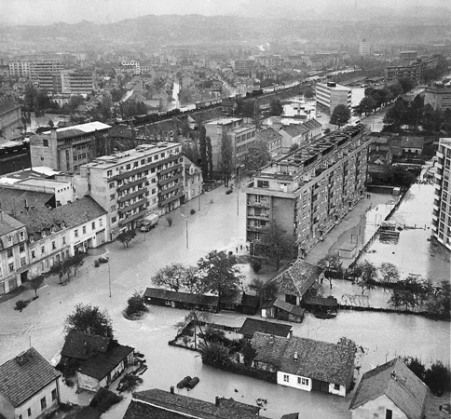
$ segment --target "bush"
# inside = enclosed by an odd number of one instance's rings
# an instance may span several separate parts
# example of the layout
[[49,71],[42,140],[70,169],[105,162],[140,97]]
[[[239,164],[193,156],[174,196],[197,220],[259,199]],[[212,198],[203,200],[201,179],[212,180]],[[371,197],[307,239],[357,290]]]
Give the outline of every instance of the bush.
[[197,212],[193,209],[191,209],[190,212],[191,215],[193,215]]
[[28,301],[22,300],[18,300],[15,305],[15,308],[13,309],[20,311],[20,312],[28,305]]
[[173,220],[171,217],[167,217],[167,220],[166,218],[169,227],[172,226]]
[[251,263],[251,266],[254,272],[257,274],[259,273],[262,267],[261,261],[259,260],[254,259]]
[[100,412],[103,413],[110,409],[110,407],[116,404],[122,400],[122,397],[117,395],[105,388],[101,387],[94,396],[91,401],[90,406]]
[[441,395],[443,392],[451,390],[451,375],[450,370],[446,367],[439,361],[434,364],[432,364],[430,368],[426,370],[425,375],[424,381],[430,388],[434,393]]
[[139,293],[135,292],[132,297],[131,296],[128,300],[128,305],[125,311],[126,315],[130,317],[140,315],[146,312],[148,312],[148,309],[144,302],[144,299]]

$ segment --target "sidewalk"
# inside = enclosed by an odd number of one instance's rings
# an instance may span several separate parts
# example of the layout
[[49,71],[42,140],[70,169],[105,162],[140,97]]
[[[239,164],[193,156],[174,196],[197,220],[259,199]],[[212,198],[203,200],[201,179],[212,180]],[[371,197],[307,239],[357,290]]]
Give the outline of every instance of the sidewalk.
[[[354,208],[325,236],[323,241],[318,242],[308,253],[305,259],[308,263],[315,265],[323,258],[327,255],[337,254],[340,247],[353,243],[353,237],[358,235],[358,249],[361,249],[365,243],[362,239],[368,239],[369,227],[374,227],[384,219],[384,206],[395,198],[388,194],[383,194],[371,193],[370,198],[362,198]],[[349,266],[353,259],[343,259],[343,267]],[[374,213],[379,213],[374,218],[374,223],[369,217]]]

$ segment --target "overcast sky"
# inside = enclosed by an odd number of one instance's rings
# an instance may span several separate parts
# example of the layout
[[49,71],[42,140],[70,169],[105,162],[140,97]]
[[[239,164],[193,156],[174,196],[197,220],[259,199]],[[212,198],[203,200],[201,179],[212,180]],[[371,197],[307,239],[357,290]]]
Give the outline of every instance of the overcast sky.
[[290,7],[319,14],[332,7],[356,7],[360,9],[377,7],[381,8],[402,9],[407,5],[411,8],[416,6],[423,5],[451,8],[451,0],[0,0],[0,18],[3,23],[14,24],[51,24],[57,22],[75,23],[85,19],[99,23],[108,23],[149,14],[192,14],[215,15],[243,15],[250,16],[261,15],[262,9],[269,14],[273,11],[279,15],[290,17]]

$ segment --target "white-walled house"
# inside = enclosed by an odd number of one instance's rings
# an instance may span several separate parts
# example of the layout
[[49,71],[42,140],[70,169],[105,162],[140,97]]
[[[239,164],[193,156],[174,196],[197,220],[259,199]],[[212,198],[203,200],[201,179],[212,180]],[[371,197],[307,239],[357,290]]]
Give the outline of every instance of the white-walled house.
[[190,160],[187,157],[183,156],[184,176],[184,190],[185,202],[195,198],[201,195],[203,187],[203,182],[202,171]]
[[0,413],[7,419],[33,419],[45,417],[49,415],[58,408],[60,402],[59,381],[60,374],[33,348],[24,352],[0,366]]
[[60,206],[53,209],[45,207],[35,207],[16,215],[17,219],[25,225],[28,234],[29,270],[29,277],[32,278],[50,270],[53,265],[63,259],[74,255],[78,252],[85,252],[90,248],[95,248],[106,242],[109,237],[107,219],[107,212],[90,197],[84,197],[69,204]]
[[289,338],[279,337],[263,333],[256,332],[251,342],[257,354],[254,360],[254,367],[270,371],[277,372],[277,383],[286,386],[306,391],[320,391],[345,397],[352,383],[354,370],[355,348],[354,341],[342,340],[336,344],[293,336]]
[[350,404],[352,419],[372,419],[376,417],[380,419],[423,419],[429,390],[427,386],[399,359],[394,359],[367,372],[363,375]]

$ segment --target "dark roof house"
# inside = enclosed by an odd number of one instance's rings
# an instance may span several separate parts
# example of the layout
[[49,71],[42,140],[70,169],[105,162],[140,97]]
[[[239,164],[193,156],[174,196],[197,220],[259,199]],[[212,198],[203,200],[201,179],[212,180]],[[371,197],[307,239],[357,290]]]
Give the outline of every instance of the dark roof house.
[[51,366],[49,362],[42,357],[33,347],[16,357],[6,362],[0,366],[0,394],[11,403],[12,406],[16,408],[22,405],[33,396],[60,377],[60,374]]
[[106,353],[111,342],[111,338],[83,333],[78,331],[71,331],[67,336],[63,347],[61,351],[61,356],[64,357],[73,358],[81,360],[85,360],[98,353]]
[[292,326],[287,324],[272,322],[256,319],[250,318],[246,318],[246,319],[240,329],[239,332],[249,339],[253,337],[255,332],[267,333],[271,335],[283,337],[285,338],[291,335],[292,330]]
[[350,405],[353,417],[356,417],[360,408],[368,409],[365,405],[370,402],[374,401],[381,398],[381,404],[384,404],[384,396],[391,400],[402,413],[409,419],[422,419],[423,417],[429,391],[427,386],[399,359],[394,359],[365,373],[360,381]]

